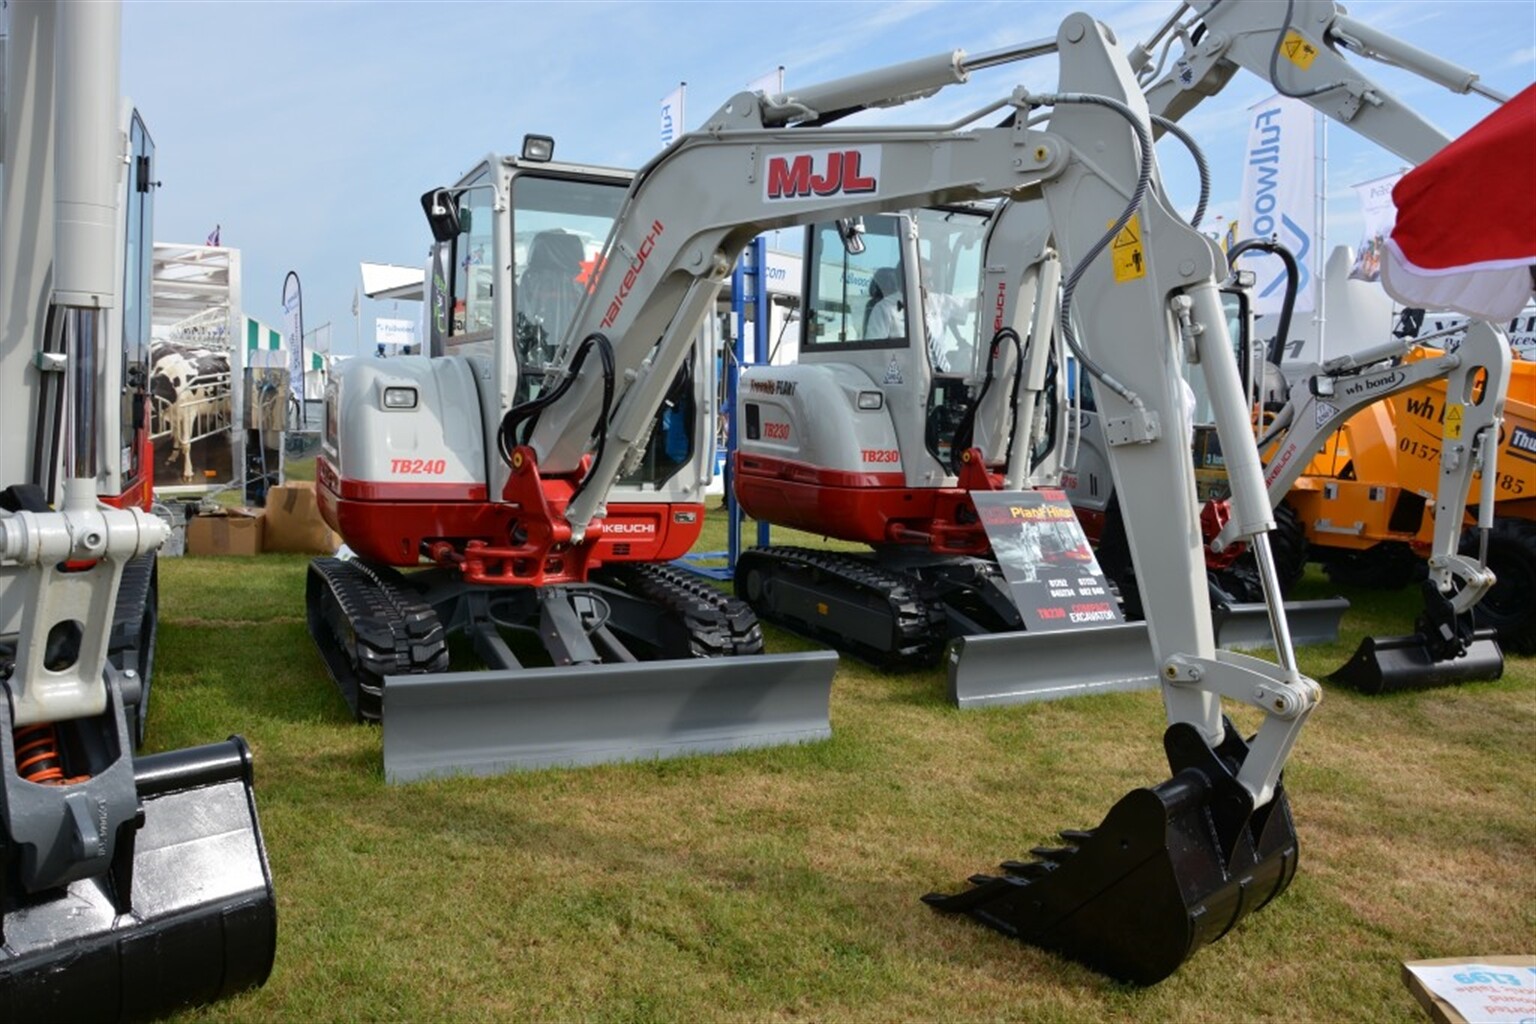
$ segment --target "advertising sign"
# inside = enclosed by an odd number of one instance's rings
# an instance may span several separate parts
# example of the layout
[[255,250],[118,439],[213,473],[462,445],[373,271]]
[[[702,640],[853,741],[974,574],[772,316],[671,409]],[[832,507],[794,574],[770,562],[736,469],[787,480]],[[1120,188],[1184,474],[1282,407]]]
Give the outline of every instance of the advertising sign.
[[971,492],[972,498],[1027,631],[1055,631],[1123,622],[1117,603],[1064,491],[1044,488],[1038,491]]

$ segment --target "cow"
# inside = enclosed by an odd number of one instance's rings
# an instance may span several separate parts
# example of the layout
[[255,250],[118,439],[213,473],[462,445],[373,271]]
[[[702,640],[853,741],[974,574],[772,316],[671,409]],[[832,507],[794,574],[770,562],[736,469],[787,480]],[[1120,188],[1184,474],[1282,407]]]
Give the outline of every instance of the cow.
[[195,440],[229,429],[232,420],[230,359],[227,351],[168,341],[157,341],[152,344],[150,390],[155,417],[153,432],[157,437],[169,431],[173,443],[166,464],[173,463],[179,454],[182,461],[181,481],[191,483],[194,477],[191,449]]

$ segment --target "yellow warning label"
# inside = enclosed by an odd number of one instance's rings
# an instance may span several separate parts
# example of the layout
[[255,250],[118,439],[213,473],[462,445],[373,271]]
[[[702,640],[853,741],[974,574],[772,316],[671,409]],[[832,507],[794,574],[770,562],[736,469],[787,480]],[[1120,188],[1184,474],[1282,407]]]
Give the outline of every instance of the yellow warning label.
[[1117,284],[1145,277],[1146,270],[1139,213],[1132,215],[1126,224],[1114,238],[1111,249],[1114,278]]
[[1448,440],[1458,440],[1462,437],[1463,415],[1463,406],[1459,404],[1448,404],[1445,413],[1445,424],[1444,438]]
[[1286,58],[1303,70],[1308,70],[1318,55],[1318,49],[1298,32],[1293,30],[1287,34],[1282,43],[1281,49]]

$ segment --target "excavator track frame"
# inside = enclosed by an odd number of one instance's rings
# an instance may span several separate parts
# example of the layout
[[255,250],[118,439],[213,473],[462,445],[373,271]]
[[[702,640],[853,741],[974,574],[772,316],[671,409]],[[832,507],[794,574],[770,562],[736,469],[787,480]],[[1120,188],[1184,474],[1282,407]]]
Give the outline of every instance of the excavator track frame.
[[937,589],[908,573],[890,570],[858,555],[786,546],[750,549],[739,557],[735,575],[735,592],[755,609],[761,618],[832,645],[884,669],[929,667],[939,662],[947,636],[947,616]]

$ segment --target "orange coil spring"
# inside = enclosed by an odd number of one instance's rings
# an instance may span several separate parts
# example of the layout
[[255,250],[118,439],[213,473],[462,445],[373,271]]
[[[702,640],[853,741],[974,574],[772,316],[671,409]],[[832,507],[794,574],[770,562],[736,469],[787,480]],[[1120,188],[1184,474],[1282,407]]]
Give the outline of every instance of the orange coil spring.
[[18,775],[24,780],[38,784],[55,785],[64,785],[82,781],[89,776],[66,777],[63,770],[63,761],[60,750],[57,729],[52,723],[40,723],[16,728],[13,734],[15,744]]

